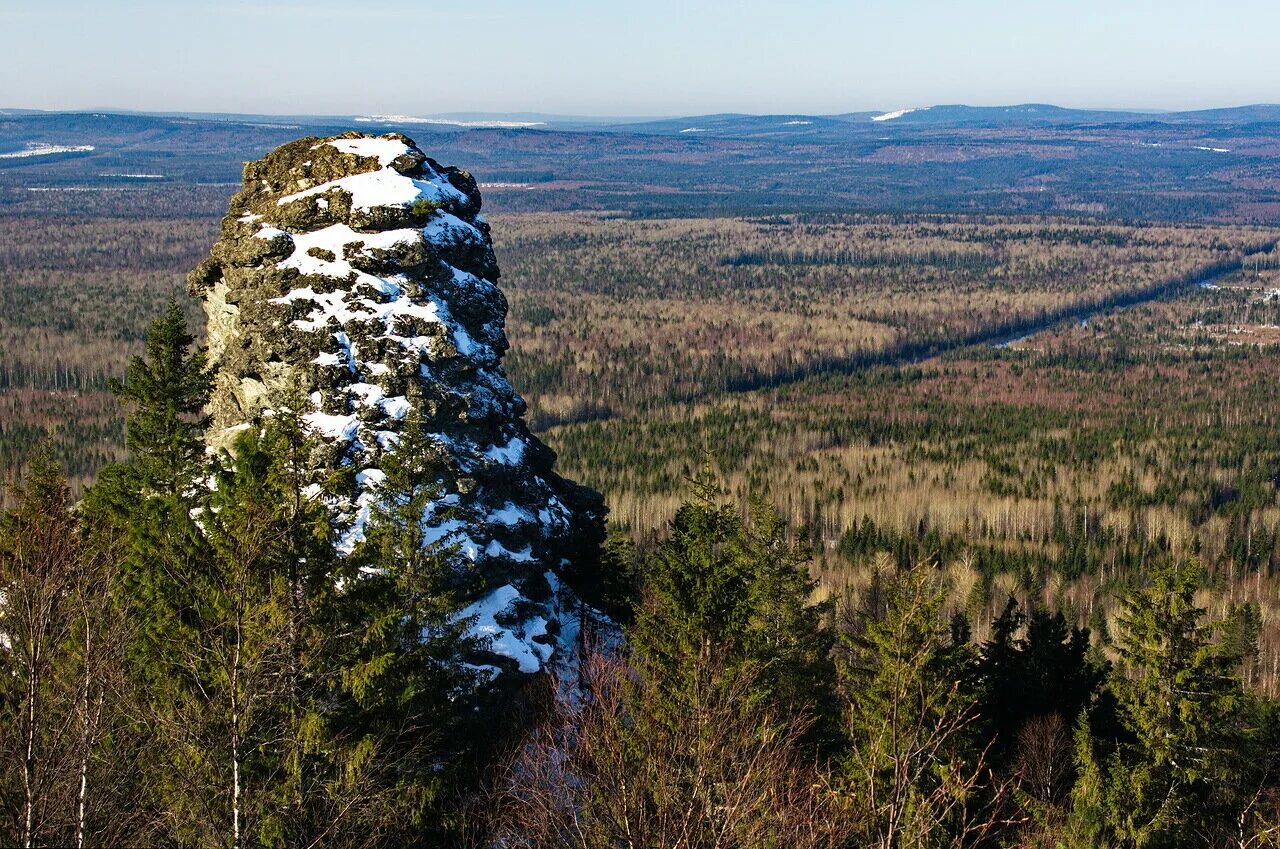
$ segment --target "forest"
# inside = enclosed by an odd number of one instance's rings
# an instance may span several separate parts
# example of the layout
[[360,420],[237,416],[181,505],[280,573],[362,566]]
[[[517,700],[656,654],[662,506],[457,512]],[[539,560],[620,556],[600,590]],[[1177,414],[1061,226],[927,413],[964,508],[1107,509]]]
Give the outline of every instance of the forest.
[[[816,212],[714,217],[499,210],[490,216],[509,307],[507,371],[564,474],[605,494],[612,526],[584,595],[594,610],[576,665],[548,678],[494,682],[467,670],[476,650],[454,618],[467,602],[438,567],[446,551],[419,548],[403,510],[376,514],[366,543],[346,559],[326,545],[332,517],[310,499],[296,463],[315,437],[286,415],[227,455],[203,456],[201,410],[208,391],[198,313],[182,282],[216,236],[216,220],[159,215],[0,216],[0,637],[0,846],[97,846],[822,847],[1263,847],[1280,845],[1280,409],[1273,383],[1280,364],[1280,230],[1244,224],[1156,224],[1058,216]],[[409,456],[385,484],[393,505],[420,499]]]

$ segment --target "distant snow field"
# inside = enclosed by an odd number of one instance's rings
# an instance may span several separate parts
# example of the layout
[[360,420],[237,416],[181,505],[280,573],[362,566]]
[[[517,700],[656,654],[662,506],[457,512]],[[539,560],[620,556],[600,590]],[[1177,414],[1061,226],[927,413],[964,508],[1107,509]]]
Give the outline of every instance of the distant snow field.
[[872,117],[872,121],[880,122],[897,119],[917,110],[913,108],[907,108],[886,113]]
[[678,131],[681,133],[693,133],[706,132],[705,128],[694,127],[690,127]]
[[496,120],[487,120],[465,121],[452,119],[421,117],[401,115],[373,115],[356,117],[354,121],[367,123],[402,124],[429,124],[476,128],[524,128],[545,126],[545,122],[534,121],[528,122]]
[[35,142],[28,142],[24,150],[0,154],[0,159],[13,159],[55,154],[89,152],[95,149],[93,145],[53,145]]
[[161,174],[141,173],[101,173],[98,176],[102,178],[128,179],[147,180],[155,180],[166,179],[166,175]]

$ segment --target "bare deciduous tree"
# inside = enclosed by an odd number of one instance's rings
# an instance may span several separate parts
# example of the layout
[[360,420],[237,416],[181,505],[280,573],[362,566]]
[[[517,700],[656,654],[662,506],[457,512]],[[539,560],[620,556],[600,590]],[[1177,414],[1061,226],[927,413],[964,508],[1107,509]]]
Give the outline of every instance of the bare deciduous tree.
[[534,731],[496,784],[494,844],[515,849],[650,847],[677,849],[757,849],[761,847],[816,849],[839,846],[848,820],[823,771],[807,761],[798,744],[805,727],[804,721],[781,721],[747,705],[748,675],[731,676],[711,663],[696,685],[702,692],[689,703],[700,705],[674,726],[654,721],[647,713],[637,671],[620,659],[593,652],[582,662],[582,690],[567,681],[558,682],[546,720]]

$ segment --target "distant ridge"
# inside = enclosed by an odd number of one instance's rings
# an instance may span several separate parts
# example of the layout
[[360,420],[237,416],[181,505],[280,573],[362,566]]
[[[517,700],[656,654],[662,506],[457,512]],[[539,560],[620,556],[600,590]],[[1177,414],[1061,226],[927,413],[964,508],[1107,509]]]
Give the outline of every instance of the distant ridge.
[[0,107],[0,119],[47,116],[105,115],[255,124],[290,124],[300,126],[426,127],[442,131],[483,128],[581,130],[621,129],[630,132],[678,133],[684,131],[717,133],[789,128],[793,132],[808,132],[825,127],[863,124],[875,127],[910,126],[1005,127],[1154,122],[1179,125],[1223,126],[1256,123],[1280,123],[1280,104],[1261,104],[1179,111],[1074,108],[1038,103],[991,106],[974,106],[962,104],[919,105],[833,114],[784,113],[771,114],[723,113],[652,118],[569,115],[532,112],[408,112],[392,114],[373,111],[356,115],[277,115],[172,111],[152,112],[112,108],[73,110],[43,110],[13,107]]

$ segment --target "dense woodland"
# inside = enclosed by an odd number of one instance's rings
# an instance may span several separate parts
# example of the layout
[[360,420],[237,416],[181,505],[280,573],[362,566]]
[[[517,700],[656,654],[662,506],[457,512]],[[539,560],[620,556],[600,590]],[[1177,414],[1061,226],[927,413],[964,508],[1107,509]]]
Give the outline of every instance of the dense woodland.
[[[533,427],[614,416],[644,416],[697,400],[796,379],[809,374],[913,358],[970,341],[993,338],[1051,318],[1130,298],[1264,254],[1280,233],[1261,228],[1131,225],[1063,219],[978,217],[813,215],[744,219],[635,219],[618,215],[563,214],[493,215],[494,234],[510,303],[508,371],[529,402]],[[105,462],[121,458],[122,421],[105,389],[139,347],[156,304],[181,291],[186,272],[203,256],[216,233],[215,220],[55,215],[42,218],[0,217],[0,407],[15,414],[0,418],[0,469],[11,470],[49,433],[77,492]],[[194,322],[198,309],[183,299]]]
[[1245,603],[1217,618],[1203,604],[1212,587],[1196,558],[1163,559],[1116,595],[1114,620],[1097,636],[1039,602],[1009,597],[982,639],[962,611],[948,611],[946,573],[927,559],[881,564],[862,593],[815,602],[807,551],[767,500],[752,499],[745,514],[705,475],[688,482],[688,498],[651,547],[616,534],[600,554],[592,602],[608,614],[560,676],[517,684],[476,675],[457,582],[440,546],[422,547],[419,515],[432,478],[428,445],[403,444],[390,464],[366,540],[346,559],[333,555],[331,516],[305,493],[309,433],[288,410],[242,436],[234,454],[206,457],[200,431],[211,379],[179,308],[172,303],[114,391],[129,405],[127,461],[105,469],[78,504],[47,450],[34,456],[0,523],[0,653],[7,671],[0,688],[0,838],[8,845],[677,847],[1267,846],[1280,836],[1280,705],[1247,686],[1247,665],[1258,655],[1259,610]]
[[[328,552],[328,516],[301,495],[296,463],[311,436],[287,415],[228,457],[198,451],[204,382],[195,313],[184,300],[154,321],[217,230],[211,219],[0,218],[0,465],[6,471],[0,541],[0,725],[0,845],[619,847],[1256,847],[1280,845],[1280,404],[1277,231],[1251,227],[1118,224],[1085,219],[816,214],[703,220],[542,213],[491,215],[510,308],[508,370],[567,475],[605,492],[615,525],[588,598],[607,618],[558,680],[492,684],[460,672],[475,651],[450,618],[468,599],[439,569],[440,550],[413,554],[407,512],[421,495],[421,471],[388,475],[406,510],[378,516],[368,544],[349,560]],[[333,582],[369,563],[385,568],[376,582]],[[190,482],[214,476],[216,493],[196,496]],[[439,639],[415,640],[433,622]]]

